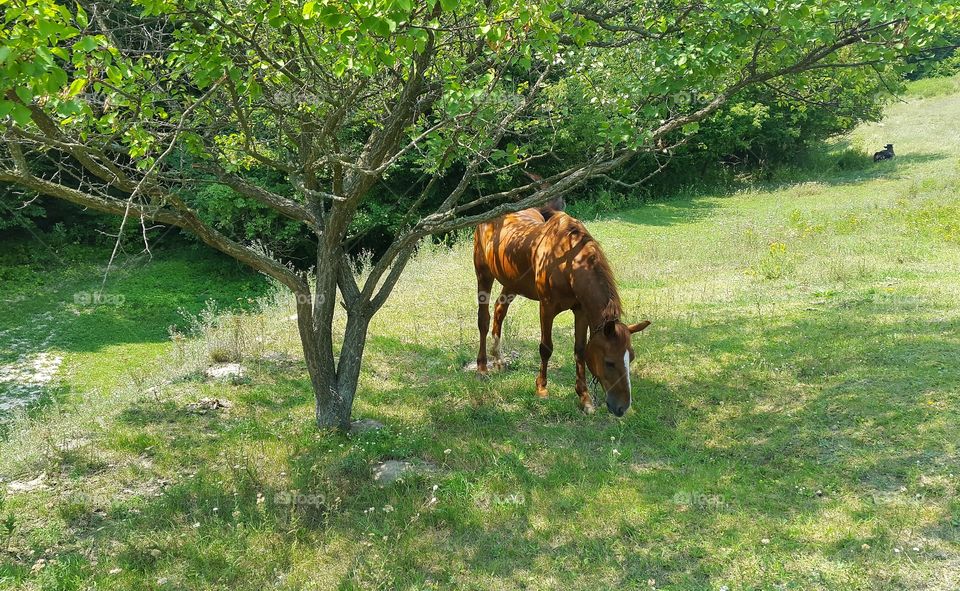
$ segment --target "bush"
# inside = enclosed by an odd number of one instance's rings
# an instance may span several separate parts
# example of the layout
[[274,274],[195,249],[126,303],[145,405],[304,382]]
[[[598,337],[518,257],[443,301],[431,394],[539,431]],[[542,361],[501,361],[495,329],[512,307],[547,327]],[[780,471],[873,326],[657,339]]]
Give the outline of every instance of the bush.
[[[274,210],[238,193],[232,189],[211,179],[210,183],[199,186],[183,195],[185,199],[203,220],[222,232],[238,240],[249,242],[269,237],[262,247],[286,259],[296,261],[305,267],[313,266],[317,262],[309,259],[306,253],[310,253],[313,236],[302,224],[284,217]],[[276,193],[287,196],[293,196],[293,188],[274,173],[255,169],[244,174],[247,181],[256,184]]]
[[915,68],[906,76],[913,81],[925,78],[938,78],[954,76],[960,72],[960,55],[957,51],[957,47],[960,43],[960,29],[943,35],[939,42],[933,44],[935,49],[927,51],[915,58],[910,58]]

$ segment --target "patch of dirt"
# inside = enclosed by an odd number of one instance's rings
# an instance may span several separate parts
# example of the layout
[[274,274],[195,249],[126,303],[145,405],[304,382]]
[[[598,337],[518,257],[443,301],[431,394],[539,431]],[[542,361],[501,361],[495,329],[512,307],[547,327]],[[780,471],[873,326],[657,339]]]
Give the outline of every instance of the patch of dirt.
[[7,490],[8,494],[28,493],[37,490],[47,489],[47,485],[45,483],[46,477],[46,473],[42,473],[32,480],[11,481],[7,486]]
[[217,398],[204,398],[195,402],[187,404],[186,407],[187,411],[199,414],[205,414],[208,412],[213,412],[232,408],[233,404],[229,400]]
[[204,374],[208,379],[215,380],[234,380],[243,378],[246,370],[238,363],[217,363],[206,368]]

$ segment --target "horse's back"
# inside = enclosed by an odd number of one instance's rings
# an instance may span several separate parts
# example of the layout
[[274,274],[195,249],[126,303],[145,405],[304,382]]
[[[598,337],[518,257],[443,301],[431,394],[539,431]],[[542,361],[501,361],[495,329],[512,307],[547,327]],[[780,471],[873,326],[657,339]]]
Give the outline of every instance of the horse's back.
[[539,300],[555,295],[565,294],[570,290],[569,279],[578,258],[585,254],[582,250],[583,245],[592,242],[590,234],[579,220],[561,211],[552,210],[547,217],[539,209],[528,209],[493,220],[479,225],[475,232],[475,264],[478,275],[487,274],[501,283],[507,292],[520,294],[530,299]]
[[537,299],[534,280],[533,255],[542,237],[545,226],[545,217],[536,207],[503,216],[477,226],[474,236],[474,260],[478,277],[488,274],[502,284],[507,292],[520,294],[531,299]]

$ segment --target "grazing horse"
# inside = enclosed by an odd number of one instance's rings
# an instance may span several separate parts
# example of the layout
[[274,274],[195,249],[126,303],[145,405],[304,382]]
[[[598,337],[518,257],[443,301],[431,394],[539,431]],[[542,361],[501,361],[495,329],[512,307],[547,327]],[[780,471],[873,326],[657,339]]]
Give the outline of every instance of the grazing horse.
[[883,150],[876,152],[873,157],[874,162],[878,162],[882,160],[892,159],[895,156],[893,144],[887,144]]
[[528,209],[481,224],[476,228],[474,238],[474,261],[478,284],[478,325],[480,336],[477,371],[485,376],[488,367],[486,339],[490,323],[489,302],[494,279],[503,285],[494,309],[491,354],[494,369],[504,365],[500,347],[502,325],[510,304],[517,295],[539,301],[541,332],[540,352],[541,362],[536,384],[537,396],[547,397],[547,365],[553,351],[552,328],[555,316],[563,311],[572,310],[575,316],[576,391],[581,409],[589,415],[595,410],[586,380],[585,366],[605,390],[607,410],[621,417],[632,403],[629,365],[634,357],[630,336],[648,327],[649,320],[628,326],[621,321],[622,307],[609,263],[599,245],[580,221],[553,207]]

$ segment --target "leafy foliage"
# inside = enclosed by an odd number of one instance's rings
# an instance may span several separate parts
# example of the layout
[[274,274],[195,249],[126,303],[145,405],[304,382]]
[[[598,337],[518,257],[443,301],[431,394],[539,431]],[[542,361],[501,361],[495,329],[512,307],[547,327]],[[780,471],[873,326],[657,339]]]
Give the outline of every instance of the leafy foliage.
[[[620,26],[637,34],[628,46],[605,46],[605,24],[591,10],[555,3],[414,2],[410,0],[297,3],[269,0],[238,4],[201,1],[146,0],[104,11],[47,0],[21,4],[6,0],[5,29],[0,57],[0,115],[31,128],[30,104],[40,107],[59,125],[82,136],[97,132],[122,146],[131,164],[142,170],[152,166],[181,110],[218,81],[229,88],[210,112],[198,116],[180,135],[176,152],[202,158],[219,156],[230,169],[285,195],[294,196],[295,184],[269,164],[291,158],[289,124],[277,111],[287,109],[306,125],[332,116],[335,103],[325,99],[333,86],[361,83],[371,92],[347,118],[335,140],[341,153],[359,150],[378,116],[390,75],[407,67],[448,22],[468,28],[486,41],[484,50],[506,57],[508,68],[463,76],[466,56],[443,46],[432,79],[440,85],[438,101],[403,133],[415,137],[445,117],[470,117],[479,123],[495,119],[519,100],[531,82],[529,70],[535,60],[552,60],[555,72],[534,111],[514,123],[502,143],[492,147],[488,162],[507,171],[479,181],[477,186],[496,189],[521,179],[510,167],[536,155],[552,154],[562,164],[627,146],[642,147],[659,120],[701,107],[742,70],[793,63],[813,44],[831,40],[827,24],[857,14],[871,22],[890,21],[921,50],[928,41],[928,30],[956,17],[952,7],[923,4],[891,10],[873,2],[811,3],[708,3],[698,7],[640,7]],[[802,74],[745,94],[706,121],[689,124],[670,140],[684,143],[671,151],[670,182],[690,182],[722,162],[769,164],[789,157],[805,143],[848,129],[858,121],[877,116],[879,82],[873,70],[842,69]],[[449,179],[432,188],[422,206],[436,205],[451,188],[466,159],[485,146],[481,125],[471,136],[464,128],[439,129],[423,138],[416,152],[400,159],[350,223],[359,248],[382,248],[409,223],[410,190],[425,188],[424,174],[438,173]],[[208,184],[183,195],[206,221],[242,240],[262,240],[277,253],[303,256],[311,241],[297,227],[263,205],[208,178]],[[904,67],[892,60],[894,44],[839,52],[834,61],[875,60],[874,69],[895,84]],[[308,54],[327,79],[309,79],[270,56],[291,56]],[[632,164],[624,180],[641,180],[660,167],[660,159],[647,155]],[[43,212],[36,204],[3,224],[22,225]],[[540,161],[541,169],[559,170],[562,166]]]

